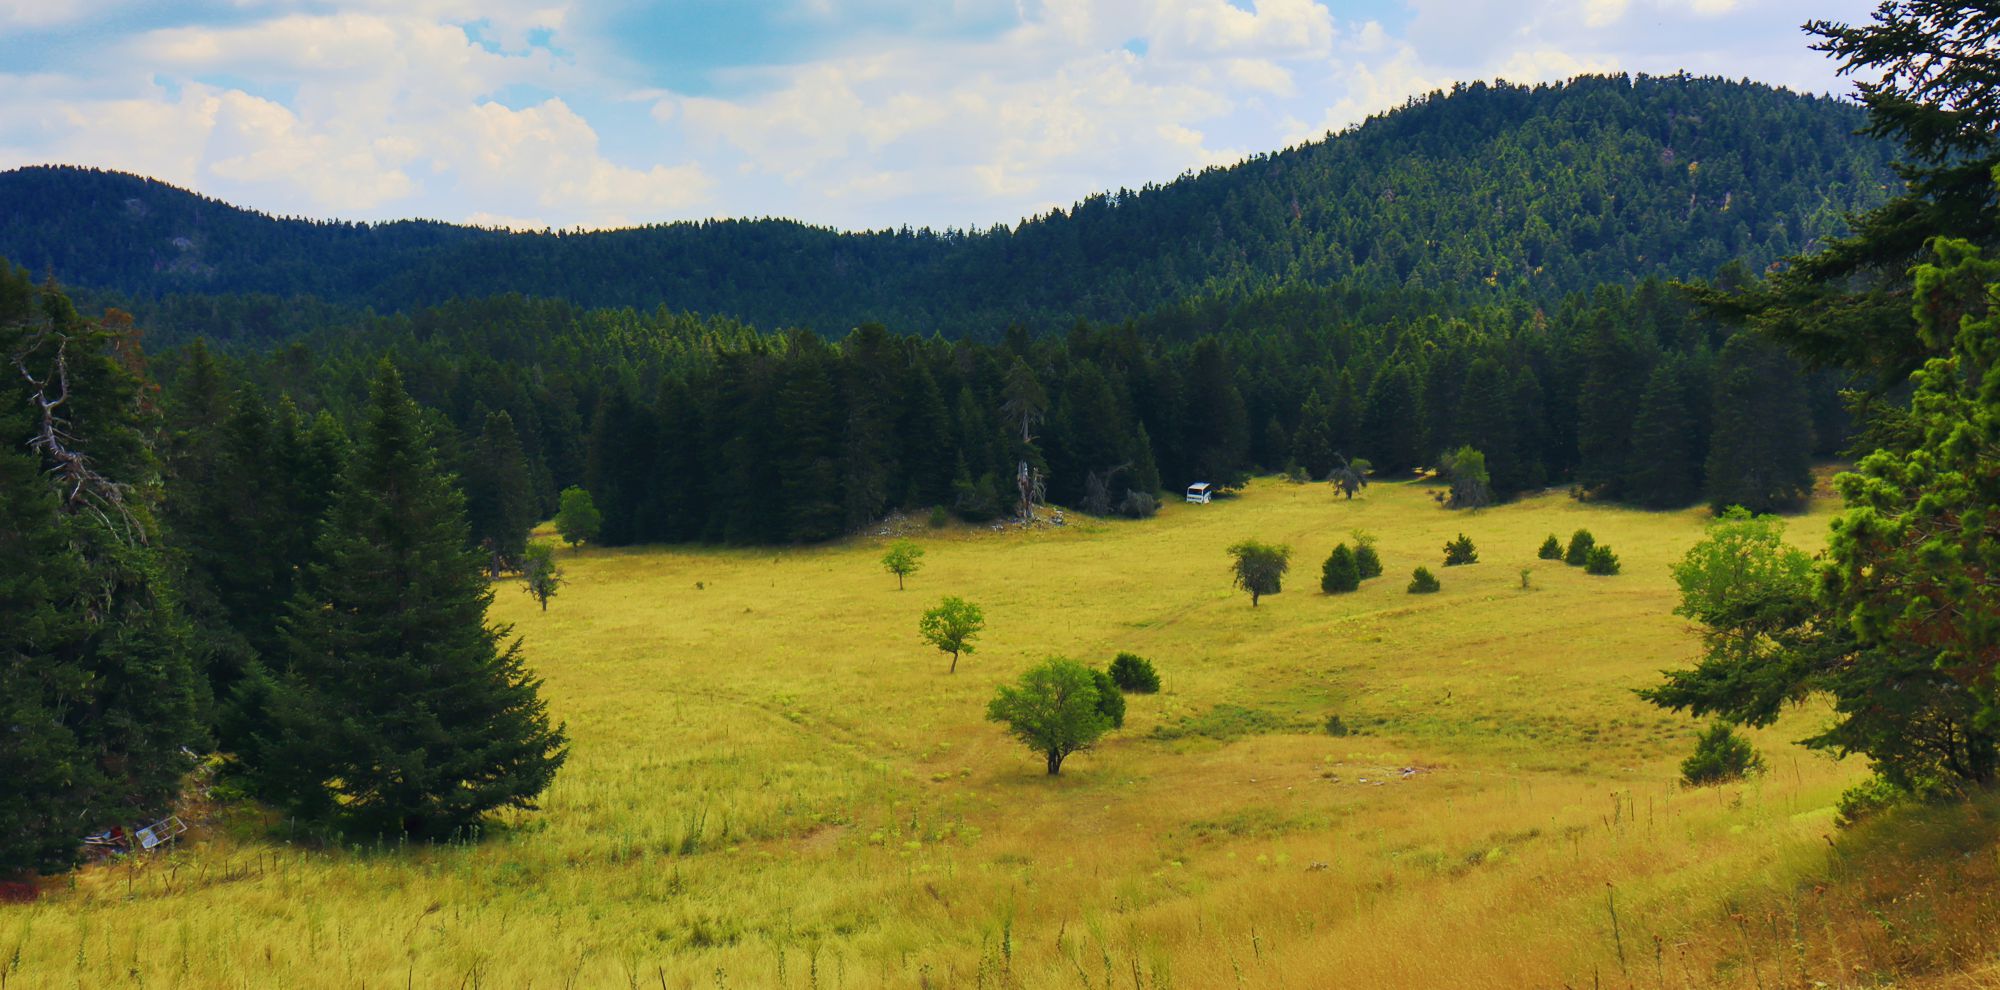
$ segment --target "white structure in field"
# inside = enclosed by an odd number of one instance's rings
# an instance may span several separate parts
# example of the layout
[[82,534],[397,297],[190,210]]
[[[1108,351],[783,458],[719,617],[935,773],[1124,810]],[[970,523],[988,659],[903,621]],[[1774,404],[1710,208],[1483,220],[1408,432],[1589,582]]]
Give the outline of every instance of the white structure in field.
[[1206,504],[1210,503],[1216,487],[1207,482],[1197,482],[1188,487],[1186,493],[1186,502],[1196,504]]

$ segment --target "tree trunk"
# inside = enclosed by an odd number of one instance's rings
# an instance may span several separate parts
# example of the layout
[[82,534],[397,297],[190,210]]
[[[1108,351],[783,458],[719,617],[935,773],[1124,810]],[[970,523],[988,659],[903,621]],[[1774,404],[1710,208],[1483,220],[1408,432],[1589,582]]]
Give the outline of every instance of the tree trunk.
[[1064,757],[1060,751],[1052,749],[1047,752],[1046,757],[1048,775],[1059,775],[1060,767]]
[[899,590],[904,590],[904,575],[900,572],[898,572]]
[[955,673],[956,664],[959,657],[958,651],[952,651],[952,662],[948,673]]
[[1253,590],[1252,592],[1253,602],[1253,608],[1258,606],[1260,596],[1259,593]]

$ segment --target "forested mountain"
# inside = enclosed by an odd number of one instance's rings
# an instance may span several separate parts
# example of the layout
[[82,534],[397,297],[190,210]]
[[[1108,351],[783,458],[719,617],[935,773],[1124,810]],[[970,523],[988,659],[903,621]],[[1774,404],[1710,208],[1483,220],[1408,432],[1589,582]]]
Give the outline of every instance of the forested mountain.
[[1527,297],[1545,305],[1604,283],[1709,275],[1730,259],[1758,268],[1840,230],[1843,214],[1881,202],[1896,188],[1887,142],[1854,135],[1866,122],[1859,107],[1761,85],[1708,78],[1607,76],[1532,87],[1477,83],[1438,92],[1330,138],[1145,188],[1092,195],[1068,209],[983,231],[905,230],[845,233],[777,219],[710,221],[591,233],[506,233],[415,221],[370,225],[265,217],[137,176],[70,168],[28,168],[0,174],[0,256],[137,311],[142,323],[173,338],[196,331],[217,338],[281,338],[355,310],[406,311],[455,299],[514,292],[592,307],[655,307],[715,314],[769,328],[810,327],[832,337],[873,321],[903,332],[994,340],[1011,324],[1046,333],[1078,320],[1117,321],[1194,298],[1242,298],[1283,284],[1451,290],[1471,302]]

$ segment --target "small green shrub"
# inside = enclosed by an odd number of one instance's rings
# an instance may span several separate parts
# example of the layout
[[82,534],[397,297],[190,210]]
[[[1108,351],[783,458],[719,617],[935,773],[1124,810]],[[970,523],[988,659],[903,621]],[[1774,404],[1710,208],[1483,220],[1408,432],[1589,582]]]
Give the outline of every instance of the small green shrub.
[[1321,588],[1326,593],[1343,593],[1357,590],[1360,582],[1360,575],[1354,555],[1346,544],[1340,544],[1332,552],[1323,565]]
[[1562,560],[1564,555],[1564,548],[1562,543],[1554,534],[1550,534],[1545,540],[1538,551],[1538,558],[1546,560]]
[[1335,737],[1345,737],[1351,734],[1351,731],[1338,714],[1330,714],[1324,724],[1324,730],[1327,735]]
[[1455,540],[1449,541],[1444,547],[1444,566],[1455,566],[1476,563],[1478,559],[1477,551],[1472,541],[1461,532]]
[[1442,589],[1439,581],[1427,568],[1419,567],[1414,570],[1412,579],[1407,588],[1408,593],[1413,594],[1435,593]]
[[1903,791],[1879,776],[1874,776],[1842,793],[1837,806],[1836,827],[1849,828],[1907,799],[1908,795]]
[[1761,771],[1764,765],[1761,757],[1749,742],[1736,734],[1728,723],[1718,721],[1699,737],[1694,753],[1682,765],[1683,781],[1690,786],[1702,786],[1730,782]]
[[931,529],[942,529],[949,523],[949,516],[947,510],[941,506],[934,506],[929,515],[928,524]]
[[1156,693],[1161,686],[1157,672],[1149,660],[1128,652],[1120,652],[1109,666],[1108,673],[1114,685],[1123,691],[1131,693]]
[[1383,568],[1379,555],[1373,546],[1367,543],[1363,543],[1358,545],[1354,552],[1355,561],[1359,577],[1364,580],[1381,576]]
[[1619,574],[1620,563],[1616,555],[1605,545],[1592,547],[1584,568],[1588,574],[1605,576]]
[[1532,568],[1524,567],[1519,570],[1520,585],[1520,589],[1527,590],[1531,588]]
[[1573,535],[1563,558],[1569,566],[1584,566],[1588,561],[1589,554],[1595,544],[1594,537],[1587,530],[1579,529]]
[[1105,717],[1112,728],[1122,728],[1126,712],[1126,703],[1123,694],[1107,672],[1092,670],[1091,674],[1097,691],[1097,711]]

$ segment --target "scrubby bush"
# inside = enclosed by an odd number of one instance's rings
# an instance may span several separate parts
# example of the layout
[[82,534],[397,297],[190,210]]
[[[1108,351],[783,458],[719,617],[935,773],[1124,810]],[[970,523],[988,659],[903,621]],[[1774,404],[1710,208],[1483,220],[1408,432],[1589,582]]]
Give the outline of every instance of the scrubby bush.
[[1357,590],[1360,582],[1360,576],[1354,555],[1346,544],[1340,544],[1332,552],[1323,565],[1321,588],[1325,593],[1343,593]]
[[1112,728],[1122,728],[1126,711],[1126,702],[1123,695],[1107,672],[1093,670],[1091,672],[1097,693],[1097,710],[1109,723]]
[[1763,761],[1749,742],[1736,734],[1728,723],[1718,721],[1699,737],[1694,753],[1682,765],[1683,781],[1690,786],[1702,786],[1729,782],[1763,770]]
[[1425,567],[1419,567],[1414,570],[1412,579],[1408,586],[1407,591],[1412,594],[1433,593],[1441,590],[1441,585],[1437,578]]
[[1364,580],[1381,576],[1383,569],[1379,556],[1374,546],[1375,538],[1362,530],[1354,530],[1351,534],[1355,542],[1354,556],[1359,577]]
[[1327,735],[1335,737],[1345,737],[1351,734],[1351,731],[1338,714],[1330,714],[1324,724],[1324,730]]
[[1563,558],[1568,565],[1581,567],[1587,563],[1590,552],[1595,544],[1594,537],[1587,530],[1579,529],[1573,535]]
[[1157,513],[1159,506],[1157,498],[1151,494],[1129,489],[1124,498],[1119,504],[1116,511],[1120,514],[1129,518],[1138,519],[1149,518]]
[[1109,666],[1108,673],[1114,685],[1122,691],[1132,693],[1156,693],[1160,687],[1160,680],[1154,667],[1149,660],[1128,652],[1120,652]]
[[1520,569],[1519,573],[1520,583],[1520,589],[1527,590],[1531,588],[1532,568],[1525,567]]
[[1545,540],[1538,551],[1538,558],[1546,560],[1562,560],[1564,555],[1564,548],[1562,543],[1554,534],[1550,534]]
[[1608,546],[1600,545],[1592,548],[1585,564],[1587,574],[1608,576],[1619,573],[1620,563],[1617,557]]
[[1471,540],[1461,532],[1455,540],[1449,541],[1444,547],[1444,566],[1455,566],[1476,563],[1478,559],[1476,548]]
[[949,515],[943,505],[933,507],[929,515],[928,524],[931,529],[940,529],[946,527],[949,521]]

